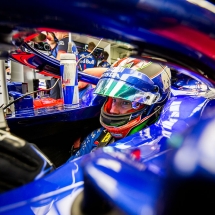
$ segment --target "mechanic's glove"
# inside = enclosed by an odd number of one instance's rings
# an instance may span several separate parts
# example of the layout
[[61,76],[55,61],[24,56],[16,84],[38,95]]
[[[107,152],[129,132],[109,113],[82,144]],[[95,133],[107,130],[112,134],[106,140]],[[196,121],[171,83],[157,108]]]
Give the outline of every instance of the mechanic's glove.
[[25,184],[29,182],[42,177],[46,174],[54,170],[55,168],[52,164],[35,145],[29,143],[24,140],[13,135],[9,132],[0,129],[0,193],[5,191],[10,190]]

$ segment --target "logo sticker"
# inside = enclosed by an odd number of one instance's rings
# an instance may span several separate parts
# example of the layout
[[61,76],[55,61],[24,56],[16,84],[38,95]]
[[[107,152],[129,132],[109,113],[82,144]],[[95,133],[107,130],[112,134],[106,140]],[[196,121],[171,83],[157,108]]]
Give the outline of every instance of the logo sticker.
[[108,132],[101,141],[102,142],[108,142],[110,140],[111,136],[112,135]]
[[64,41],[59,41],[58,45],[64,45]]

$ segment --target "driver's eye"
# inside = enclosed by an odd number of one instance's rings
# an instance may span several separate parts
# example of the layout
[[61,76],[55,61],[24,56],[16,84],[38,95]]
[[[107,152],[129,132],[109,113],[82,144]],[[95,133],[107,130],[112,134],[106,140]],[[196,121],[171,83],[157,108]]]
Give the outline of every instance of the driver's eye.
[[126,101],[123,101],[122,104],[125,105],[130,105],[130,102]]
[[127,101],[122,101],[121,105],[122,103],[122,107],[126,108],[130,108],[131,106],[131,102]]
[[116,101],[118,100],[113,98],[112,103],[113,104],[117,104],[121,106],[123,108],[130,108],[131,106],[131,102],[123,100],[119,101]]

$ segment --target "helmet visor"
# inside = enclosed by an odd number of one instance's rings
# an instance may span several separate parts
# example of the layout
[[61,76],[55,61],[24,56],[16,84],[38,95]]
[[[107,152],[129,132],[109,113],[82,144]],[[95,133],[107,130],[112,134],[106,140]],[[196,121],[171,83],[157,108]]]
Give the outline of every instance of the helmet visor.
[[104,96],[106,96],[123,99],[126,100],[133,102],[137,102],[137,103],[150,105],[155,103],[159,100],[160,94],[158,93],[145,92],[141,90],[139,90],[133,86],[130,85],[124,82],[125,81],[111,79],[109,78],[103,78],[101,79],[100,79],[95,89],[94,93]]

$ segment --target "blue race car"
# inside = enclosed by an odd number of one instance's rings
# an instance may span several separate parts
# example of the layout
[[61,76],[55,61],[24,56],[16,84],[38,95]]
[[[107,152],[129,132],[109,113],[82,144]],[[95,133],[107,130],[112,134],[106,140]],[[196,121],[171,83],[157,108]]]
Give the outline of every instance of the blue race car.
[[[38,18],[38,12],[35,7],[30,11],[27,2],[20,2],[19,9],[11,7],[13,1],[1,3],[4,9],[1,13],[2,36],[5,34],[5,25],[10,30],[27,26],[36,27],[44,26],[53,27],[53,19],[56,28],[130,42],[137,45],[138,58],[152,61],[169,67],[174,74],[172,82],[171,96],[165,104],[158,120],[147,127],[108,146],[99,149],[68,162],[55,169],[52,164],[37,147],[11,135],[3,125],[1,148],[1,177],[0,214],[7,214],[167,214],[188,213],[202,210],[206,213],[213,210],[214,169],[212,164],[214,159],[213,135],[214,105],[214,71],[215,65],[213,57],[214,43],[213,34],[214,4],[207,2],[180,1],[173,2],[167,1],[129,1],[122,3],[118,1],[109,1],[102,2],[96,1],[60,2],[64,10],[60,10],[56,0],[50,6],[39,1],[47,13]],[[11,48],[6,39],[8,34],[0,41],[4,46],[3,51]],[[67,23],[68,19],[73,20],[79,20],[78,25],[74,22]],[[10,14],[10,19],[6,12],[7,8]],[[124,68],[124,72],[129,71]]]

